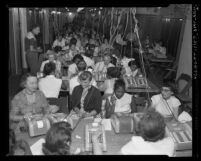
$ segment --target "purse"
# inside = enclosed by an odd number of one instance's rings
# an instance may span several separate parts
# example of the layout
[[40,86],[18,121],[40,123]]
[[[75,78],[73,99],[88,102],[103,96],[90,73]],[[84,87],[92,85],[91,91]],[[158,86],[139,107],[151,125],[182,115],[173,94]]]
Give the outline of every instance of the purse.
[[48,118],[46,117],[41,116],[43,115],[32,115],[32,116],[25,119],[27,123],[28,127],[29,135],[32,137],[46,134],[50,127],[50,123]]

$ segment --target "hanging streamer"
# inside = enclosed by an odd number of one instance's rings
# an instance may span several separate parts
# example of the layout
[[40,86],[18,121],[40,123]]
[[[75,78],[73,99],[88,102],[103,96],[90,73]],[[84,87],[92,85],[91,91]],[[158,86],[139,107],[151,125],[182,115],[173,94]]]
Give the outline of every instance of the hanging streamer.
[[[139,36],[138,30],[138,26],[136,25],[138,25],[138,21],[135,16],[136,14],[136,9],[135,7],[132,11],[131,9],[132,12],[135,24],[134,32],[136,33],[137,38],[139,45],[139,58],[140,56],[143,71],[145,80],[145,83],[148,85],[146,73],[144,65],[143,57],[142,53],[143,55],[143,52],[140,39]],[[148,90],[148,86],[146,87],[146,91],[148,98],[148,100],[150,100],[150,96]]]

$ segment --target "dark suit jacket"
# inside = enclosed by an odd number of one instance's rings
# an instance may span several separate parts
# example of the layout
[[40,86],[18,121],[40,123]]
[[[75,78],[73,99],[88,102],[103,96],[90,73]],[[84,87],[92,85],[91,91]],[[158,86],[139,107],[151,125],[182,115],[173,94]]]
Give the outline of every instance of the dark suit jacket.
[[[92,110],[96,110],[97,113],[100,113],[101,109],[102,101],[102,97],[100,92],[96,87],[92,86],[91,87],[88,92],[87,96],[85,97],[84,104],[84,110],[87,112],[91,112]],[[70,100],[71,100],[71,105],[70,110],[75,107],[81,108],[80,107],[80,103],[81,97],[83,90],[82,86],[80,85],[78,86],[76,86],[73,90]]]

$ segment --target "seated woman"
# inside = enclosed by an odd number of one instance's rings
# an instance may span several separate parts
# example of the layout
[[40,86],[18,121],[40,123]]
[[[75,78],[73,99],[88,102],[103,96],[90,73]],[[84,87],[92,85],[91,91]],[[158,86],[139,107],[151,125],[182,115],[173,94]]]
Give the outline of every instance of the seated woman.
[[181,104],[179,100],[174,96],[174,91],[175,91],[173,83],[169,81],[168,81],[164,83],[161,89],[161,93],[153,96],[151,98],[151,107],[154,108],[158,112],[164,117],[172,117],[174,116],[177,120],[178,116],[178,113],[179,107]]
[[107,49],[111,49],[112,48],[110,44],[108,43],[108,39],[106,38],[104,38],[104,44],[103,42],[100,48],[100,49],[103,54],[106,50]]
[[70,124],[66,122],[57,122],[59,123],[54,123],[48,131],[45,138],[45,143],[43,143],[42,148],[43,153],[46,155],[70,155],[71,136],[72,130]]
[[120,72],[118,68],[114,67],[109,67],[107,70],[107,78],[104,82],[103,87],[104,93],[104,97],[108,97],[106,96],[109,95],[113,93],[114,85],[117,78],[119,78],[121,73]]
[[119,117],[120,116],[124,114],[128,115],[126,114],[132,113],[136,111],[134,103],[134,99],[133,96],[127,93],[125,93],[125,82],[121,79],[119,79],[115,81],[114,88],[114,93],[106,99],[105,107],[106,113],[106,118],[109,118],[112,114],[116,113]]
[[73,90],[71,98],[71,107],[77,114],[81,116],[86,117],[94,116],[100,113],[101,109],[102,99],[100,91],[95,87],[91,85],[92,83],[92,74],[88,71],[83,71],[79,76],[79,80],[81,85],[75,87]]
[[57,34],[57,37],[55,41],[53,43],[52,49],[53,49],[57,46],[61,46],[59,47],[64,48],[65,46],[65,40],[62,35],[63,34],[59,34],[58,36]]
[[142,75],[141,69],[139,68],[139,64],[134,60],[133,60],[128,63],[128,67],[124,70],[126,70],[126,75],[133,76],[134,77]]
[[[45,155],[74,155],[78,154],[79,155],[85,155],[88,153],[86,152],[73,152],[70,147],[71,147],[72,139],[72,129],[69,123],[65,122],[57,122],[59,123],[54,123],[48,131],[45,138],[45,143],[42,144],[42,150]],[[98,155],[101,154],[102,154],[101,148],[98,142],[99,133],[96,133],[92,135],[93,153]]]
[[107,68],[111,67],[115,67],[114,66],[111,62],[111,58],[110,55],[106,54],[105,56],[104,54],[103,61],[96,63],[94,68],[94,72],[101,72],[106,73],[107,72]]
[[166,46],[165,48],[164,44],[162,40],[157,41],[154,45],[154,49],[153,47],[154,53],[153,54],[158,57],[162,56],[166,56]]
[[79,53],[79,48],[76,47],[77,40],[74,38],[73,37],[70,41],[69,50],[70,48],[69,52],[69,56],[72,60],[73,58],[73,57]]
[[[69,87],[70,91],[69,89],[69,94],[72,95],[72,92],[75,87],[79,85],[80,85],[79,76],[81,73],[87,69],[87,65],[85,61],[83,60],[81,60],[77,65],[78,73],[77,73],[71,77],[70,81],[69,82]],[[97,84],[94,78],[93,77],[91,82],[93,86],[97,87]]]
[[78,54],[74,56],[72,60],[73,62],[73,64],[69,65],[68,72],[68,78],[70,78],[76,74],[78,73],[78,71],[77,67],[78,63],[82,60],[84,60],[82,56],[79,54]]
[[53,62],[48,62],[50,63],[46,63],[43,71],[45,76],[45,77],[40,79],[38,84],[39,88],[44,94],[46,98],[58,98],[62,83],[62,79],[58,78],[55,77],[56,66],[55,65]]
[[40,72],[43,73],[44,68],[45,64],[51,62],[55,63],[56,67],[56,72],[58,75],[59,76],[61,72],[61,62],[58,60],[56,60],[56,53],[53,51],[49,50],[47,53],[48,57],[48,60],[42,62],[40,69]]
[[53,113],[57,111],[58,111],[58,107],[54,106],[49,106],[48,102],[47,102],[46,98],[43,93],[39,90],[37,90],[38,86],[38,84],[37,77],[28,73],[22,77],[21,85],[24,89],[14,96],[14,97],[11,103],[10,120],[17,123],[24,120],[25,117],[29,117],[30,115],[39,114],[47,114],[51,112]]
[[125,145],[121,148],[121,154],[128,155],[161,155],[174,156],[174,142],[172,138],[170,137],[166,137],[165,132],[166,125],[163,117],[157,112],[153,110],[148,110],[142,117],[140,120],[139,125],[139,132],[140,136],[133,136],[131,140]]

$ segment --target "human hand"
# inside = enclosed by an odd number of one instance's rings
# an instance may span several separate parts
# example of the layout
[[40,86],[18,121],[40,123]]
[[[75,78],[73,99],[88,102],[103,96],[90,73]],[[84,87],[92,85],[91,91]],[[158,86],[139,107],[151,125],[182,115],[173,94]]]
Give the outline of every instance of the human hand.
[[50,105],[50,110],[49,108],[50,113],[56,113],[59,109],[59,107],[55,105]]
[[93,133],[92,134],[92,142],[98,142],[98,138],[101,137],[102,132],[99,130]]
[[33,114],[31,112],[27,112],[24,116],[24,119],[26,119],[30,118]]
[[80,113],[78,112],[80,111],[78,107],[74,107],[73,109],[76,113]]

